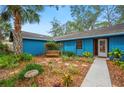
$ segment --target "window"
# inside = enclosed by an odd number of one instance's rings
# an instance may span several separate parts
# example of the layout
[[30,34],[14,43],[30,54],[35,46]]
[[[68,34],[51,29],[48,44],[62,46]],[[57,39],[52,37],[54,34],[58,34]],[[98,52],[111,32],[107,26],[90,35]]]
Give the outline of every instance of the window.
[[78,49],[82,49],[82,40],[77,40],[76,43],[76,48]]

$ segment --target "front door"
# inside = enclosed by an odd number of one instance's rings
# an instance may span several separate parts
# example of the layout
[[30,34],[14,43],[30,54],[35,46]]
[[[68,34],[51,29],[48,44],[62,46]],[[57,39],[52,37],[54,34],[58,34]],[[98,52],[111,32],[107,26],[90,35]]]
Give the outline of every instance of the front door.
[[98,39],[98,56],[105,57],[107,57],[107,39]]

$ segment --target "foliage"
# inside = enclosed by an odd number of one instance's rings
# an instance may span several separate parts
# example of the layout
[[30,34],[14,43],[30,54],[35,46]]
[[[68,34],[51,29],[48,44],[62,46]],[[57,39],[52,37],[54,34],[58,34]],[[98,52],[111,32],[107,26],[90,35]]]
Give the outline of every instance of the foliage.
[[62,55],[62,57],[63,61],[67,61],[70,60],[70,57],[66,56],[67,55]]
[[0,68],[13,68],[18,66],[20,61],[30,61],[32,58],[33,57],[29,54],[24,53],[24,54],[17,55],[13,54],[7,54],[9,55],[5,54],[2,54],[0,58]]
[[12,28],[11,24],[7,21],[3,21],[0,15],[0,41],[3,40],[9,35],[8,32],[12,30]]
[[120,58],[124,55],[124,51],[123,53],[120,49],[116,48],[114,49],[110,52],[108,53],[111,58],[112,56],[113,60],[113,61],[117,62],[122,59]]
[[93,63],[94,58],[93,60],[93,58],[89,58],[88,57],[87,62],[92,63]]
[[4,80],[0,80],[0,87],[14,87],[17,79],[15,75],[14,77],[12,77],[8,79]]
[[64,31],[62,30],[64,30],[62,25],[61,24],[58,20],[54,18],[52,22],[51,21],[52,27],[52,28],[50,32],[48,33],[51,33],[53,37],[57,36],[61,36],[64,35]]
[[69,57],[72,57],[76,55],[74,52],[68,51],[63,51],[63,53],[62,54]]
[[33,56],[30,54],[27,53],[23,53],[19,55],[21,59],[21,61],[31,61]]
[[12,52],[12,50],[11,52],[6,44],[2,44],[0,41],[0,55],[9,54],[13,53]]
[[124,70],[124,61],[123,64],[120,64],[120,68]]
[[53,68],[52,71],[53,74],[63,74],[63,73],[62,69],[57,68]]
[[41,74],[45,71],[44,70],[42,65],[34,64],[27,64],[29,65],[25,65],[27,66],[19,73],[18,78],[23,80],[24,78],[24,76],[26,72],[31,70],[35,70],[35,69],[39,71],[39,74]]
[[90,52],[84,52],[83,55],[84,57],[89,58],[93,57],[93,54]]
[[73,65],[69,65],[68,70],[70,74],[78,74],[79,73],[79,69]]
[[108,5],[110,6],[106,5],[102,5],[104,6],[100,6],[101,10],[101,15],[99,16],[105,20],[98,23],[100,24],[97,26],[102,27],[106,27],[117,24],[118,19],[120,19],[120,14],[117,9],[117,6],[115,5]]
[[100,6],[96,5],[97,6],[89,5],[91,6],[85,5],[84,6],[82,5],[78,6],[71,6],[71,14],[72,16],[75,20],[77,24],[77,27],[76,28],[80,31],[82,31],[92,29],[94,28],[94,25],[97,20],[98,17],[101,12]]
[[78,61],[80,61],[80,57],[79,56],[75,56],[73,60]]
[[58,43],[54,42],[50,41],[52,42],[47,42],[46,44],[46,48],[49,50],[59,50],[59,46],[60,47]]
[[0,68],[11,68],[15,67],[19,65],[18,60],[15,55],[7,55],[0,57]]
[[[16,34],[16,37],[13,37],[14,51],[16,54],[21,54],[22,52],[22,46],[21,48],[22,44],[22,38],[21,29],[21,25],[25,23],[35,23],[35,22],[39,23],[40,19],[39,11],[40,13],[43,9],[43,6],[39,5],[35,6],[37,5],[32,6],[34,5],[27,6],[29,5],[3,5],[5,6],[0,6],[1,11],[0,15],[2,19],[2,20],[7,21],[11,21],[9,20],[13,19],[14,27],[13,35],[14,34]],[[17,24],[19,25],[16,25]]]
[[54,63],[56,62],[48,62],[48,66],[50,71],[52,71],[54,67]]
[[71,75],[67,73],[68,74],[65,73],[62,79],[63,79],[63,82],[64,86],[69,87],[71,85],[73,81]]

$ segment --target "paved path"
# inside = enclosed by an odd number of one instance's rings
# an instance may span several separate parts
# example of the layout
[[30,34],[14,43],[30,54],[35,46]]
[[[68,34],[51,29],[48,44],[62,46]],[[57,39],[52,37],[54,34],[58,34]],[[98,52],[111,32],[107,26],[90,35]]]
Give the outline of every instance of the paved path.
[[106,63],[106,59],[104,58],[95,58],[94,62],[88,72],[85,78],[83,83],[82,83],[81,87],[111,87],[111,82],[108,70],[108,68]]

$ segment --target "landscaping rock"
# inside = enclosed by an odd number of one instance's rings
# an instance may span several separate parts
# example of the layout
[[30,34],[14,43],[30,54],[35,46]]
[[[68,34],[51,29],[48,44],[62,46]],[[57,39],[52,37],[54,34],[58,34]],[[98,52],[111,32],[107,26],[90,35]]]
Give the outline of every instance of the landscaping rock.
[[58,62],[60,64],[63,62]]
[[66,66],[67,66],[70,64],[68,63],[63,64]]
[[86,67],[88,65],[82,64],[82,66]]
[[27,72],[26,72],[24,76],[26,78],[30,78],[35,76],[38,75],[39,71],[37,70],[31,70]]

